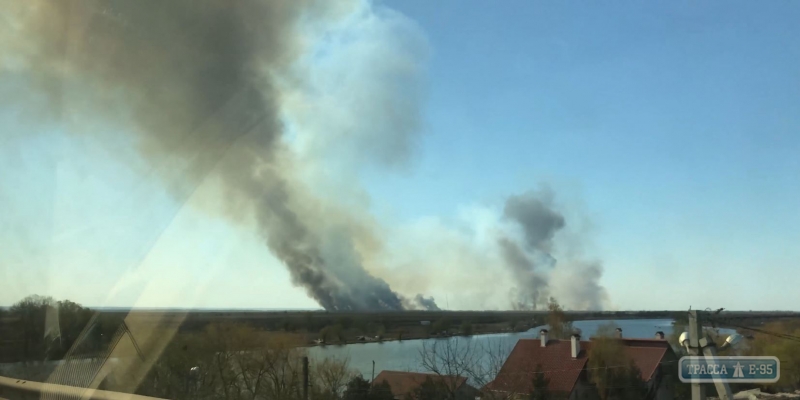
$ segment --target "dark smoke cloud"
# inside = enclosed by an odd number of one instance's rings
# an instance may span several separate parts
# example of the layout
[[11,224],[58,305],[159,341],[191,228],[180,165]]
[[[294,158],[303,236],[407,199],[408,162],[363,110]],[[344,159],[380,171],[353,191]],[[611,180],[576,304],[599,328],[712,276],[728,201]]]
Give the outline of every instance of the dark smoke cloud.
[[551,208],[548,198],[532,192],[519,196],[512,196],[507,199],[504,209],[504,217],[519,224],[523,231],[526,245],[533,250],[548,251],[554,235],[559,230],[565,226],[565,221],[563,216],[559,213]]
[[[506,202],[503,214],[504,219],[511,222],[521,229],[521,239],[513,240],[512,236],[501,236],[498,240],[501,255],[505,264],[518,284],[516,290],[512,291],[512,307],[518,309],[536,309],[545,306],[550,296],[557,296],[559,300],[575,309],[602,309],[607,297],[605,290],[600,283],[602,268],[601,263],[584,260],[568,246],[564,248],[554,249],[555,236],[566,227],[566,219],[553,205],[551,191],[546,190],[537,192],[529,192],[523,195],[509,197]],[[555,250],[561,250],[559,261],[554,256]]]
[[304,207],[313,202],[289,177],[293,167],[284,155],[278,93],[272,75],[288,67],[301,50],[297,21],[331,18],[330,1],[279,0],[122,0],[118,1],[72,0],[47,1],[25,0],[4,7],[16,25],[2,27],[0,42],[0,68],[23,77],[32,93],[37,93],[42,119],[104,119],[108,124],[136,134],[137,149],[177,201],[184,201],[212,169],[221,175],[232,203],[253,205],[259,226],[269,248],[288,268],[295,284],[300,285],[323,307],[330,310],[401,309],[405,301],[384,281],[371,275],[363,266],[351,237],[345,235],[329,235]]
[[547,299],[548,291],[548,282],[545,274],[537,273],[535,262],[524,252],[517,243],[506,237],[501,237],[499,240],[500,250],[507,267],[511,270],[518,288],[512,293],[512,308],[518,310],[533,309],[537,309],[540,304],[545,304]]
[[549,295],[547,275],[541,268],[555,266],[555,259],[550,253],[553,238],[557,232],[565,226],[565,220],[563,216],[551,207],[549,192],[539,193],[530,192],[525,194],[509,197],[506,201],[503,212],[504,219],[513,222],[522,229],[522,243],[517,242],[508,237],[504,236],[498,239],[502,257],[518,284],[517,290],[512,294],[512,307],[516,309],[535,309],[540,305],[546,304]]
[[433,297],[429,297],[427,298],[421,295],[422,294],[417,294],[414,299],[417,307],[415,308],[419,308],[430,311],[439,311],[440,309],[436,303]]

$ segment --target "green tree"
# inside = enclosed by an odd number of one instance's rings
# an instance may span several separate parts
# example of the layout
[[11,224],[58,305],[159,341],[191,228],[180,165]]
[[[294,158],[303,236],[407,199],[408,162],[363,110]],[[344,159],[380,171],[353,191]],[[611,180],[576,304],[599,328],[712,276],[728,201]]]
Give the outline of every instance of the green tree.
[[538,364],[534,375],[533,382],[533,389],[529,397],[530,400],[550,400],[549,385],[549,379],[545,378],[542,368],[541,364]]
[[454,394],[442,379],[434,380],[429,377],[424,381],[418,387],[409,394],[408,398],[416,400],[439,400],[454,399]]
[[343,396],[343,400],[370,400],[370,391],[371,387],[370,383],[361,376],[356,374],[347,384]]
[[385,381],[378,383],[373,382],[372,384],[359,375],[354,375],[347,384],[342,396],[342,400],[393,400],[394,398],[389,384]]
[[[19,330],[21,331],[22,337],[21,355],[23,360],[27,361],[34,360],[42,360],[47,356],[48,349],[53,342],[59,335],[53,331],[52,318],[48,321],[47,315],[49,310],[58,304],[50,297],[36,295],[32,295],[24,298],[11,306],[8,313],[17,320]],[[46,328],[46,322],[50,322],[50,326]],[[59,327],[56,322],[55,328]],[[48,338],[45,337],[47,333]]]
[[369,400],[394,400],[394,396],[392,393],[390,385],[385,380],[377,384],[373,384],[370,391],[370,395]]
[[[74,346],[80,335],[94,316],[93,311],[69,300],[57,301],[50,297],[36,295],[32,295],[24,298],[11,306],[3,319],[8,331],[16,331],[21,339],[19,355],[23,361],[28,361],[48,359],[60,359]],[[92,336],[87,335],[85,346],[78,350],[84,351],[91,349]]]

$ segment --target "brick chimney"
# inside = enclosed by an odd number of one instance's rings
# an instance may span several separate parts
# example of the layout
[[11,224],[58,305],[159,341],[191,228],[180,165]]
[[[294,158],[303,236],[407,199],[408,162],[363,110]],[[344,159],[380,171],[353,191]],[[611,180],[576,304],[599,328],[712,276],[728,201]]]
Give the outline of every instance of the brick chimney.
[[615,337],[620,339],[623,338],[623,332],[621,328],[616,328]]
[[548,332],[546,329],[542,329],[541,331],[540,329],[540,335],[541,347],[546,347],[548,339]]
[[655,338],[658,339],[663,340],[665,337],[665,335],[663,331],[657,331],[655,334]]
[[571,355],[573,359],[577,359],[580,353],[580,335],[576,333],[571,336]]

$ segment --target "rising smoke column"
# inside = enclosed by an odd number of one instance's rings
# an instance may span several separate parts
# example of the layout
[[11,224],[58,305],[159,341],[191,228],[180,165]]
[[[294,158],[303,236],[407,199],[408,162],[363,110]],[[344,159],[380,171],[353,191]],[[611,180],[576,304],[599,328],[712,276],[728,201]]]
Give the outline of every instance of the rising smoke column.
[[601,284],[602,266],[598,261],[587,261],[575,251],[563,246],[557,258],[554,241],[557,234],[567,226],[566,217],[554,207],[552,192],[546,189],[508,197],[503,210],[503,218],[521,231],[520,235],[499,235],[498,245],[505,264],[517,284],[512,300],[512,307],[519,309],[535,309],[543,307],[551,296],[556,296],[559,300],[575,309],[602,309],[607,297],[605,290]]
[[440,309],[436,303],[433,297],[429,297],[427,298],[421,295],[422,294],[417,294],[414,299],[417,307],[425,310],[432,311],[439,311]]
[[506,236],[501,236],[498,241],[501,252],[507,266],[518,283],[516,299],[512,299],[512,307],[520,309],[537,308],[538,304],[546,303],[548,296],[548,282],[547,273],[541,269],[554,266],[556,260],[551,254],[552,241],[557,231],[565,227],[565,220],[563,216],[552,208],[549,194],[544,195],[532,192],[523,195],[511,196],[506,200],[503,212],[504,219],[512,222],[519,227],[522,233],[522,244]]
[[74,134],[82,134],[81,119],[102,119],[110,128],[134,135],[136,149],[169,192],[181,203],[212,170],[221,176],[232,204],[252,206],[261,232],[272,253],[286,265],[295,284],[300,285],[326,310],[372,309],[403,309],[406,300],[365,269],[349,231],[324,229],[317,220],[325,215],[321,203],[290,178],[294,166],[283,139],[284,129],[280,116],[280,93],[274,78],[286,71],[302,51],[303,37],[298,31],[299,21],[326,21],[342,13],[342,3],[310,0],[263,1],[251,0],[122,0],[118,1],[78,0],[3,2],[5,16],[0,22],[0,72],[24,82],[24,93],[30,109],[40,110],[39,119],[61,123]]

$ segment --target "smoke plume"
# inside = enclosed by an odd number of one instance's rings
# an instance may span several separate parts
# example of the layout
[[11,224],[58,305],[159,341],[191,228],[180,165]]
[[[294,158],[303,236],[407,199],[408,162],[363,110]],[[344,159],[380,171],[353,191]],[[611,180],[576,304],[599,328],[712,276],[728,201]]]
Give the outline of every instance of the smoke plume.
[[[348,11],[340,2],[304,0],[269,1],[247,0],[71,0],[55,1],[4,2],[5,17],[0,33],[0,73],[13,75],[26,85],[28,108],[39,110],[38,119],[60,123],[73,134],[83,134],[90,129],[81,121],[102,119],[110,129],[133,135],[138,154],[144,158],[150,174],[157,175],[171,195],[180,202],[212,171],[220,176],[232,205],[245,204],[252,208],[260,230],[271,251],[289,269],[292,280],[327,310],[402,309],[406,300],[364,267],[357,241],[348,228],[321,221],[329,207],[291,177],[298,167],[287,149],[281,112],[281,77],[290,76],[291,67],[305,49],[301,23],[323,25]],[[436,304],[420,296],[420,306],[431,308]]]
[[[605,291],[599,283],[602,272],[600,263],[582,261],[578,255],[568,251],[562,251],[562,256],[560,261],[553,255],[555,235],[566,227],[566,219],[553,205],[552,193],[548,190],[536,192],[532,191],[521,195],[510,196],[506,201],[503,211],[503,219],[511,223],[521,234],[501,234],[498,243],[504,263],[517,285],[512,292],[512,309],[538,309],[546,305],[549,298],[554,295],[570,306],[580,309],[601,309],[606,298]],[[555,278],[558,288],[551,287],[551,282]]]
[[[551,294],[572,308],[601,309],[606,296],[600,283],[601,263],[587,261],[558,244],[570,222],[553,204],[551,192],[539,191],[509,197],[503,207],[468,217],[465,225],[455,228],[434,218],[405,230],[377,226],[365,211],[364,201],[342,204],[365,196],[352,181],[365,162],[397,166],[412,155],[420,124],[421,78],[427,47],[414,25],[388,10],[377,11],[362,1],[286,0],[31,0],[4,2],[0,22],[0,99],[20,105],[38,122],[57,126],[55,130],[105,143],[117,161],[128,164],[144,177],[154,177],[179,205],[210,175],[223,184],[229,220],[251,216],[267,247],[288,269],[293,283],[305,289],[309,296],[327,310],[362,310],[439,309],[430,295],[437,284],[445,285],[451,300],[476,308],[494,308],[514,285],[514,308],[540,308]],[[122,155],[129,147],[135,148],[136,161]]]
[[420,294],[416,294],[415,299],[416,305],[420,308],[430,311],[436,311],[441,310],[435,302],[433,297],[426,298]]
[[518,309],[535,309],[541,304],[546,304],[549,295],[547,273],[542,269],[552,267],[555,263],[555,259],[550,253],[553,238],[557,232],[565,226],[564,216],[551,208],[550,194],[546,192],[543,194],[530,192],[523,195],[509,197],[506,201],[503,212],[504,219],[513,222],[522,232],[522,244],[518,243],[507,236],[500,237],[498,241],[505,264],[509,268],[518,284],[517,289],[513,294],[516,298],[512,300],[512,307]]
[[551,245],[552,240],[557,231],[565,227],[565,221],[563,216],[551,208],[549,194],[542,195],[532,192],[522,195],[509,197],[506,201],[504,209],[504,217],[517,223],[522,229],[526,246],[531,250],[548,251]]
[[605,288],[600,284],[603,270],[601,263],[597,261],[592,261],[576,258],[559,264],[559,268],[553,271],[551,281],[551,292],[556,294],[560,304],[568,304],[572,309],[583,310],[601,310],[609,301]]
[[548,284],[547,275],[538,270],[537,266],[528,254],[523,251],[517,243],[507,237],[504,236],[498,239],[498,242],[505,265],[511,271],[517,285],[511,294],[512,309],[519,310],[533,310],[537,309],[538,305],[546,303],[548,292]]
[[454,217],[449,219],[436,216],[420,218],[403,225],[391,227],[383,261],[398,273],[384,275],[399,290],[406,292],[417,290],[441,298],[448,295],[450,303],[461,309],[478,310],[503,309],[533,310],[546,308],[549,297],[555,297],[564,308],[579,310],[598,310],[609,306],[606,292],[602,285],[602,262],[585,258],[583,252],[589,243],[580,210],[556,201],[556,193],[548,188],[541,188],[506,197],[502,203],[495,205],[481,205],[471,204],[458,207]]

